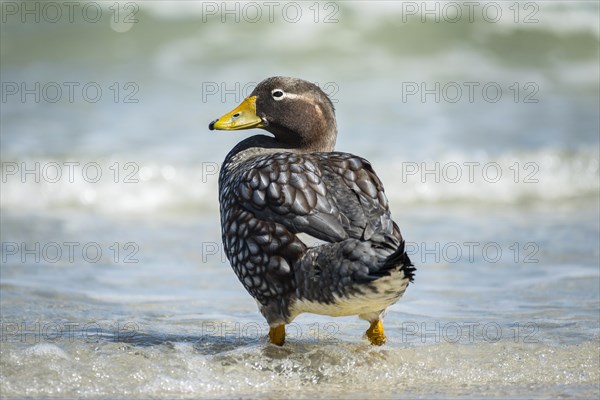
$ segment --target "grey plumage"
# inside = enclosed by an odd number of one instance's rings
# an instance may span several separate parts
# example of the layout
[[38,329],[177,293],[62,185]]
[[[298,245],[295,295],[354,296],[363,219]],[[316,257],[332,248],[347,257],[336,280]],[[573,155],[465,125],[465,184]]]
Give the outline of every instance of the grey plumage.
[[[238,278],[259,304],[259,308],[271,326],[289,323],[299,312],[319,310],[319,305],[332,306],[322,313],[337,315],[355,312],[371,320],[400,298],[413,275],[414,269],[404,250],[404,241],[397,226],[392,219],[382,184],[368,161],[355,155],[332,151],[337,131],[332,103],[319,88],[307,82],[290,78],[270,78],[259,84],[251,96],[256,105],[253,127],[261,127],[274,134],[274,138],[262,135],[253,136],[239,143],[226,157],[220,172],[219,182],[222,234],[225,251]],[[324,244],[310,248],[297,237],[301,232],[322,240]],[[275,90],[282,90],[289,97],[281,102],[271,96]],[[219,126],[221,120],[215,120],[210,127],[220,129],[238,129]],[[372,299],[370,304],[360,305],[361,297]],[[241,110],[237,116],[247,117]]]

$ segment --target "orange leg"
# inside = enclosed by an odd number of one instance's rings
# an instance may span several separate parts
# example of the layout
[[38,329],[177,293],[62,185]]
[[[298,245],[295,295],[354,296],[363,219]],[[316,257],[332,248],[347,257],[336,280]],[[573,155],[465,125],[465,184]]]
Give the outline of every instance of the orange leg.
[[270,342],[274,344],[282,347],[285,341],[285,325],[281,324],[274,328],[270,326],[269,332],[269,336]]

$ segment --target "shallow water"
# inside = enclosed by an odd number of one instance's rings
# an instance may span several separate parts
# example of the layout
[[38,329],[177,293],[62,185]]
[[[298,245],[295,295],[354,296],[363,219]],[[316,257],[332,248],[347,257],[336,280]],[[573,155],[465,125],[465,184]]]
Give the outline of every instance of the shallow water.
[[[0,307],[1,311],[0,372],[2,398],[34,397],[339,398],[443,398],[447,397],[594,398],[600,394],[600,279],[598,5],[590,2],[532,2],[520,9],[519,19],[536,10],[537,23],[515,23],[512,4],[500,2],[504,17],[499,21],[422,22],[399,3],[341,3],[334,24],[315,23],[307,2],[300,21],[221,22],[220,15],[204,17],[202,4],[178,3],[178,8],[157,2],[139,7],[136,24],[113,24],[107,2],[100,22],[25,22],[10,14],[2,25],[2,153]],[[242,100],[245,85],[277,73],[318,81],[335,101],[339,129],[338,148],[368,157],[385,184],[393,214],[407,240],[407,250],[418,269],[415,283],[385,317],[388,345],[373,349],[362,336],[367,326],[355,317],[341,318],[302,315],[288,327],[288,342],[282,349],[267,344],[265,322],[231,270],[221,250],[216,180],[221,159],[246,133],[211,133],[206,124]],[[102,98],[93,103],[74,91],[74,100],[49,101],[52,93],[8,95],[6,82],[42,87],[52,82],[97,83],[103,90]],[[466,88],[465,82],[500,85],[504,93],[495,103],[478,91],[454,102],[450,89]],[[426,89],[448,86],[437,94],[407,94],[424,83]],[[336,8],[323,2],[319,19]]]

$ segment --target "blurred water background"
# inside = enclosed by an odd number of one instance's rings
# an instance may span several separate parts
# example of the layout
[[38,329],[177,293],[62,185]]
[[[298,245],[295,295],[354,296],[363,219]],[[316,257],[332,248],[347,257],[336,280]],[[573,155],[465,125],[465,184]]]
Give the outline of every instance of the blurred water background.
[[[0,372],[2,397],[108,397],[281,398],[531,397],[597,398],[600,393],[599,26],[599,5],[596,1],[476,2],[166,2],[1,2],[1,82],[1,328]],[[372,349],[361,337],[367,326],[356,318],[299,317],[288,329],[289,342],[281,349],[265,343],[267,328],[253,301],[238,282],[221,251],[217,190],[219,162],[248,132],[208,132],[207,123],[236,106],[261,79],[274,75],[295,76],[318,83],[335,102],[339,132],[337,149],[368,157],[384,182],[394,217],[402,229],[417,270],[416,281],[385,319],[389,345]]]

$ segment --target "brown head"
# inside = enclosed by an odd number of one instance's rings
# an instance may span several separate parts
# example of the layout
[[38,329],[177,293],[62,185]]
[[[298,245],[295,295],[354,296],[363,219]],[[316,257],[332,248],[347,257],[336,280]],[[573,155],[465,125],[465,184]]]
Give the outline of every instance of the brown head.
[[209,124],[209,130],[233,130],[261,128],[273,134],[276,140],[282,143],[283,147],[294,149],[303,152],[321,152],[334,151],[337,133],[334,108],[329,98],[317,85],[300,79],[285,77],[271,77],[260,82],[251,94],[235,109]]

